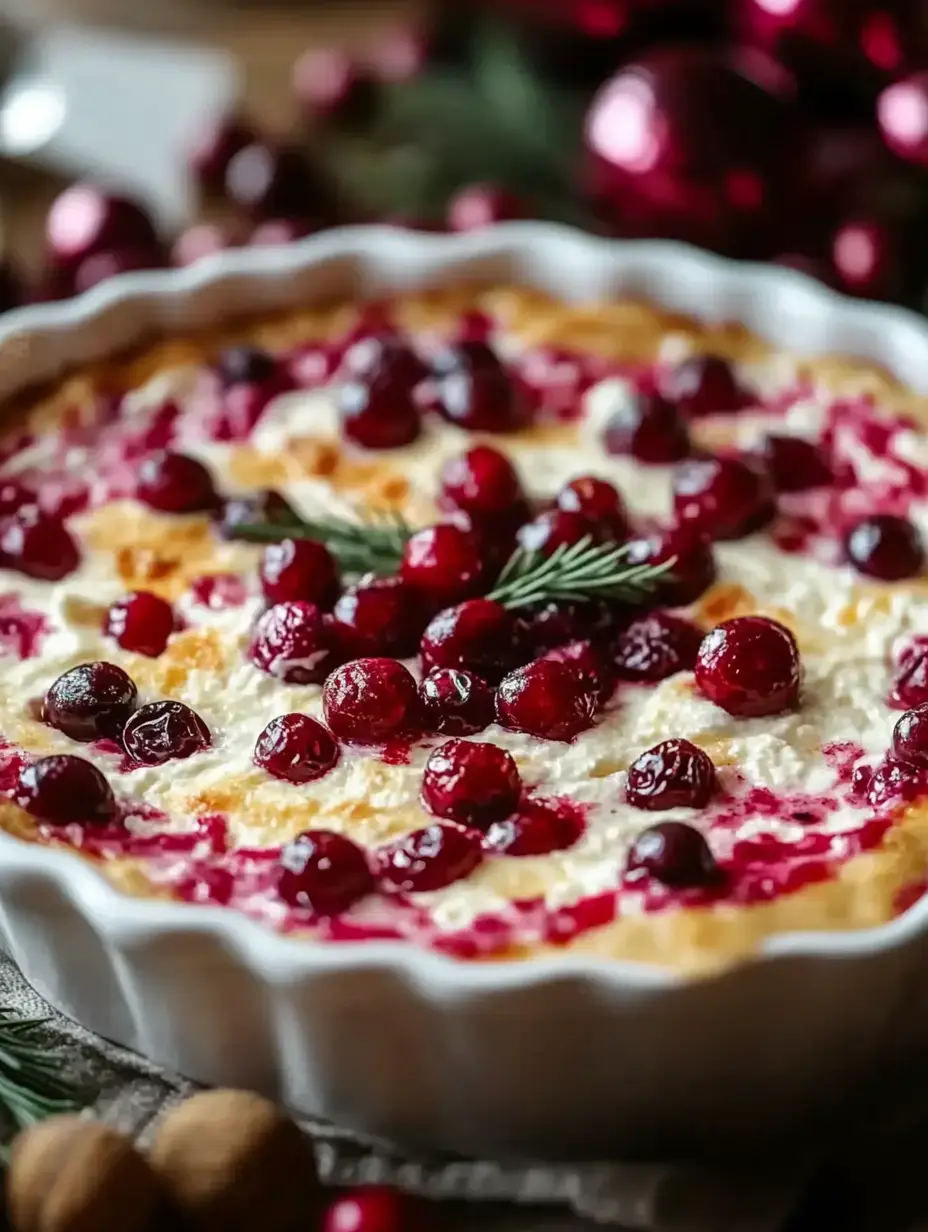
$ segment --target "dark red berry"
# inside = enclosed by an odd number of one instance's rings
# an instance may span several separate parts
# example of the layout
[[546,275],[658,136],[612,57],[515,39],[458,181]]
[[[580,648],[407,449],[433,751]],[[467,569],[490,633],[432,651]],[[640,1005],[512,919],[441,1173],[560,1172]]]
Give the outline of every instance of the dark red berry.
[[309,49],[296,61],[292,76],[292,88],[297,101],[314,121],[354,126],[368,120],[376,105],[378,97],[377,84],[364,66],[345,50],[339,47]]
[[603,434],[603,441],[607,453],[614,455],[627,455],[646,465],[664,465],[676,462],[688,456],[691,448],[687,425],[677,405],[655,392],[641,392],[627,400],[623,400],[606,425]]
[[567,484],[558,494],[555,501],[557,508],[569,514],[578,514],[584,518],[596,540],[623,542],[628,535],[628,518],[624,501],[614,485],[594,476],[587,475],[576,478]]
[[643,870],[668,887],[678,889],[707,887],[719,879],[719,869],[704,836],[693,827],[682,822],[669,821],[658,824],[640,833],[630,849],[627,865],[629,871]]
[[442,468],[440,478],[442,496],[452,506],[461,509],[478,518],[491,518],[522,505],[524,498],[521,484],[514,467],[506,456],[489,446],[478,445],[461,455],[449,459]]
[[759,460],[730,457],[705,457],[686,460],[678,466],[673,479],[674,510],[677,518],[716,539],[728,540],[740,538],[762,527],[773,516],[773,483]]
[[697,418],[709,415],[732,413],[751,405],[755,399],[740,384],[730,364],[724,358],[708,355],[689,357],[660,375],[660,393],[677,406],[687,418]]
[[385,1185],[371,1185],[355,1188],[331,1201],[323,1217],[320,1232],[428,1232],[432,1222],[426,1219],[424,1204],[419,1200]]
[[319,170],[307,157],[303,150],[294,146],[278,146],[265,142],[255,141],[239,149],[229,161],[225,173],[223,187],[228,199],[252,218],[258,220],[276,217],[309,216],[328,212],[331,206],[331,191]]
[[103,774],[90,762],[72,755],[51,755],[24,766],[20,770],[14,798],[18,805],[39,821],[57,825],[76,823],[105,825],[115,819],[117,808],[112,789]]
[[760,456],[778,492],[801,492],[830,484],[833,479],[832,471],[816,442],[799,437],[771,434],[765,438],[760,451]]
[[98,254],[118,249],[155,249],[158,239],[151,217],[137,204],[127,198],[107,193],[94,186],[84,183],[77,183],[64,190],[52,204],[46,219],[46,239],[48,254],[56,267],[73,270],[88,259]]
[[275,218],[259,223],[253,230],[248,240],[248,246],[278,246],[292,243],[316,233],[320,228],[318,222],[308,218]]
[[426,675],[419,685],[420,704],[425,727],[427,731],[456,736],[471,735],[483,730],[495,720],[494,694],[484,680],[468,671],[449,668],[438,668]]
[[267,489],[250,495],[229,498],[222,504],[219,522],[219,529],[224,538],[233,540],[239,538],[242,526],[256,523],[269,522],[275,525],[285,525],[296,520],[297,515],[293,508],[281,494],[271,489]]
[[354,743],[378,744],[414,730],[418,720],[418,695],[416,682],[408,670],[397,660],[386,658],[365,658],[352,661],[336,669],[326,680],[323,695],[325,717],[333,733],[340,739]]
[[241,238],[237,228],[227,226],[217,223],[204,222],[193,225],[179,234],[171,246],[171,264],[177,267],[185,267],[204,258],[240,246]]
[[176,626],[175,616],[171,603],[149,592],[133,592],[109,606],[104,625],[104,632],[115,640],[122,649],[150,657],[157,657],[163,653]]
[[263,551],[259,572],[263,594],[269,604],[298,600],[306,600],[324,608],[331,606],[339,591],[339,577],[337,565],[331,554],[323,544],[309,539],[286,539],[269,545]]
[[466,598],[479,588],[484,574],[484,565],[480,542],[474,533],[449,523],[444,523],[418,531],[408,541],[404,549],[401,571],[402,580],[434,605],[449,605]]
[[777,714],[797,705],[802,675],[798,648],[791,632],[777,622],[761,616],[745,616],[726,621],[708,633],[700,646],[695,668],[696,683],[707,698],[732,715],[747,717],[757,717]]
[[845,550],[848,561],[862,574],[885,581],[901,580],[921,574],[925,566],[925,555],[920,535],[913,523],[906,518],[888,514],[867,517],[856,524],[845,537]]
[[609,700],[615,685],[614,675],[603,655],[593,645],[590,640],[576,640],[550,650],[544,657],[566,665],[577,674],[584,689],[597,699],[598,703],[602,705]]
[[261,384],[274,378],[278,370],[276,358],[265,350],[251,345],[240,344],[227,347],[221,351],[216,362],[216,369],[223,384],[227,387],[238,384]]
[[545,739],[568,741],[593,725],[595,698],[584,686],[578,674],[565,664],[548,659],[541,659],[509,674],[500,684],[496,697],[497,719],[502,726]]
[[185,759],[210,747],[212,743],[211,733],[203,720],[189,707],[178,701],[163,700],[142,706],[130,718],[123,729],[122,740],[127,753],[137,762],[143,765],[160,765],[175,759]]
[[543,656],[548,652],[571,642],[589,640],[597,643],[610,641],[617,625],[624,617],[619,605],[602,602],[586,603],[553,601],[535,609],[522,610],[516,616],[515,622],[517,661],[523,663]]
[[38,496],[34,490],[16,478],[8,478],[0,481],[0,517],[6,517],[17,512],[25,506],[38,504]]
[[904,647],[897,660],[889,701],[890,705],[902,709],[912,709],[928,703],[928,639],[918,637]]
[[429,892],[441,889],[467,876],[481,863],[483,856],[478,834],[455,826],[436,823],[380,848],[376,854],[375,872],[379,886],[386,891],[401,893]]
[[277,889],[281,899],[291,907],[308,909],[318,915],[331,916],[347,911],[374,890],[374,880],[364,852],[347,837],[330,831],[317,830],[304,832],[281,850],[277,882]]
[[331,629],[341,652],[346,658],[374,657],[381,656],[406,658],[415,652],[422,623],[422,616],[415,595],[401,578],[394,576],[377,577],[372,575],[364,578],[341,595],[333,608]]
[[256,139],[256,135],[252,127],[240,117],[228,115],[213,120],[199,135],[188,156],[189,165],[195,178],[203,187],[213,190],[220,188],[224,181],[229,163],[236,154]]
[[263,730],[255,746],[254,762],[274,777],[296,785],[319,779],[335,766],[339,757],[338,747],[330,732],[319,721],[300,713],[292,713],[275,718]]
[[547,556],[552,555],[558,548],[574,546],[584,540],[596,538],[596,528],[581,513],[553,508],[543,512],[520,528],[517,534],[517,542],[524,552],[537,552]]
[[436,383],[437,409],[444,418],[462,428],[473,431],[512,432],[525,425],[528,415],[528,409],[523,395],[492,348],[483,341],[469,338],[435,357],[433,364]]
[[337,391],[337,402],[342,430],[350,440],[368,449],[391,449],[406,446],[418,438],[421,428],[420,410],[415,397],[416,389],[425,375],[425,369],[411,348],[389,336],[364,339],[350,348],[344,360],[344,377]]
[[468,669],[492,684],[497,684],[511,664],[513,635],[512,616],[501,604],[487,598],[476,598],[443,610],[432,619],[424,631],[420,645],[420,657],[424,674],[435,668],[453,668]]
[[289,601],[269,607],[257,621],[250,644],[249,657],[256,667],[288,684],[323,684],[336,662],[333,640],[323,621],[321,613],[316,605],[305,601]]
[[486,850],[513,857],[538,856],[569,849],[577,843],[586,829],[582,810],[566,800],[525,800],[515,815],[507,819],[493,824],[488,831],[484,844]]
[[16,571],[28,577],[43,581],[59,581],[75,571],[80,563],[80,552],[76,542],[60,518],[45,514],[33,506],[25,506],[16,514],[0,522],[0,566]]
[[436,816],[484,830],[493,822],[509,816],[518,805],[522,787],[518,769],[511,755],[497,745],[465,740],[450,740],[433,751],[428,760],[423,777],[422,798],[427,808]]
[[522,219],[526,216],[526,205],[514,194],[503,188],[488,184],[474,184],[462,188],[450,200],[446,214],[448,229],[453,232],[468,232],[481,229],[497,223]]
[[892,738],[892,752],[898,761],[922,769],[928,768],[928,704],[908,711],[900,717],[894,728]]
[[136,495],[140,501],[161,512],[183,514],[211,510],[217,505],[217,498],[212,476],[205,466],[195,458],[168,450],[148,456],[139,467]]
[[108,279],[124,273],[146,271],[163,268],[167,261],[167,254],[161,245],[112,248],[92,254],[79,264],[72,276],[74,295],[80,295]]
[[629,768],[627,781],[626,796],[628,803],[638,808],[653,811],[682,807],[701,808],[706,806],[717,787],[715,769],[711,760],[705,752],[686,739],[670,739],[641,754]]
[[658,584],[654,597],[661,604],[672,607],[687,605],[697,601],[716,581],[716,565],[711,543],[693,527],[678,527],[646,537],[631,540],[627,546],[626,565],[662,565],[671,562],[668,573]]
[[669,613],[658,611],[639,617],[620,633],[615,645],[613,661],[618,678],[630,681],[656,683],[677,673],[694,668],[703,638],[702,630],[689,621]]
[[117,665],[99,661],[80,665],[67,671],[55,680],[46,693],[42,712],[44,721],[75,740],[87,742],[104,738],[117,739],[137,704],[137,689],[131,678]]

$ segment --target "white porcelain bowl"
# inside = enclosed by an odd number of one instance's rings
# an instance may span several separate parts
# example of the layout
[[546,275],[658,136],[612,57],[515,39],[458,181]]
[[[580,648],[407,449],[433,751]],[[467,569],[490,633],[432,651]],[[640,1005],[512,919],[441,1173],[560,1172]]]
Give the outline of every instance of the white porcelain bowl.
[[[804,1134],[880,1091],[889,1094],[896,1072],[928,1043],[928,897],[890,925],[860,932],[778,935],[754,960],[696,982],[657,969],[570,957],[468,965],[393,942],[327,946],[286,939],[231,911],[124,897],[79,857],[0,836],[0,935],[38,991],[85,1025],[197,1080],[259,1088],[292,1106],[406,1145],[503,1156],[642,1155],[753,1147],[782,1135]],[[468,237],[434,237],[381,228],[334,231],[288,248],[225,253],[182,271],[121,276],[74,302],[14,312],[0,321],[0,399],[79,364],[107,357],[158,332],[184,331],[342,294],[378,295],[468,278],[521,282],[573,300],[630,294],[703,319],[735,321],[793,352],[851,354],[885,365],[909,386],[928,393],[928,325],[901,310],[848,301],[791,272],[723,261],[674,244],[608,242],[547,225],[511,224]]]

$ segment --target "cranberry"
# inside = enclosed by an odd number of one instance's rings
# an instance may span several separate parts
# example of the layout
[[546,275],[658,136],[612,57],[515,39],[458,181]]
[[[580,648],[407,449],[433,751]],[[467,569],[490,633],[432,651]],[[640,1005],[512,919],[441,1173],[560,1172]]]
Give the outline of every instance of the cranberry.
[[928,642],[924,639],[918,639],[906,646],[898,657],[889,700],[890,705],[902,709],[912,709],[928,703]]
[[254,762],[274,777],[293,784],[303,784],[320,778],[335,766],[339,757],[338,746],[329,731],[315,719],[300,713],[292,713],[275,718],[263,730],[255,746]]
[[521,779],[515,762],[509,753],[494,744],[463,740],[450,740],[433,751],[429,758],[424,772],[422,794],[426,808],[439,817],[484,830],[493,822],[504,819],[517,807],[521,793]]
[[376,104],[378,92],[374,81],[361,65],[346,51],[340,48],[313,48],[304,53],[296,62],[292,76],[292,86],[295,97],[311,118],[317,121],[334,122],[355,125],[369,119]]
[[535,552],[550,556],[559,548],[571,547],[586,539],[594,539],[596,529],[581,513],[554,508],[543,512],[520,528],[517,535],[517,542],[524,552]]
[[618,637],[614,651],[614,664],[618,676],[625,680],[654,683],[661,681],[679,672],[694,669],[703,636],[702,631],[689,621],[669,613],[659,611],[642,616],[631,623]]
[[252,231],[248,241],[248,246],[278,246],[293,243],[314,234],[320,229],[318,223],[308,218],[281,218],[270,219],[257,225]]
[[229,199],[244,212],[256,219],[310,215],[329,211],[331,194],[319,171],[307,158],[303,150],[290,146],[277,146],[257,141],[241,148],[229,161],[224,178],[224,190]]
[[191,708],[178,701],[165,700],[146,704],[139,708],[128,720],[123,730],[122,738],[125,749],[132,759],[142,765],[160,765],[174,759],[185,759],[212,746],[212,737],[207,725]]
[[465,187],[452,197],[447,208],[447,228],[453,232],[469,232],[502,222],[519,220],[525,217],[525,206],[515,195],[501,188],[486,184],[476,184]]
[[450,604],[466,598],[478,589],[483,578],[484,569],[480,543],[475,534],[452,524],[441,524],[421,530],[413,535],[405,546],[401,568],[401,579],[434,604]]
[[680,889],[706,887],[718,879],[719,869],[704,836],[693,827],[682,822],[666,821],[649,828],[638,835],[629,853],[627,865],[629,871],[643,870],[668,887]]
[[177,267],[185,267],[208,256],[239,246],[240,238],[238,231],[220,224],[207,222],[194,225],[188,228],[179,235],[171,247],[171,263]]
[[850,563],[862,574],[886,581],[900,580],[918,575],[925,569],[925,556],[920,536],[914,525],[907,518],[883,513],[863,519],[850,530],[845,539],[845,552]]
[[41,581],[58,581],[74,572],[80,564],[80,552],[74,539],[60,519],[43,513],[33,506],[26,506],[16,515],[0,522],[0,565]]
[[700,647],[695,667],[696,682],[705,696],[730,714],[743,717],[757,717],[777,714],[794,706],[798,702],[802,673],[798,649],[793,635],[781,624],[762,616],[744,616],[725,621],[707,634]]
[[67,671],[55,680],[46,693],[42,711],[44,721],[72,739],[87,742],[104,738],[117,739],[137,704],[137,689],[131,678],[119,666],[99,661],[80,665]]
[[414,394],[425,372],[416,354],[407,346],[389,337],[365,339],[351,347],[345,358],[345,378],[338,389],[337,402],[343,432],[351,440],[368,449],[391,449],[406,446],[418,438],[421,428],[420,414]]
[[766,437],[761,450],[761,458],[769,473],[778,492],[800,492],[830,484],[833,478],[830,468],[816,443],[800,437],[771,434]]
[[622,497],[612,484],[597,477],[587,475],[573,480],[558,493],[555,503],[557,508],[567,513],[576,513],[584,518],[597,538],[601,540],[622,542],[627,536],[628,530],[627,512]]
[[528,407],[519,389],[496,354],[487,343],[474,339],[466,339],[436,357],[433,364],[436,381],[438,411],[448,421],[470,431],[511,432],[525,425]]
[[451,825],[433,824],[385,846],[377,852],[376,869],[378,883],[383,890],[401,893],[429,892],[441,889],[469,875],[482,861],[482,851],[478,835]]
[[139,469],[136,495],[140,501],[161,512],[180,514],[199,512],[214,508],[217,501],[216,492],[211,474],[203,464],[190,456],[170,451],[163,451],[144,458]]
[[431,731],[448,735],[460,736],[474,734],[483,730],[494,721],[494,696],[488,685],[479,677],[468,671],[449,668],[437,668],[429,673],[419,684],[420,704],[426,728]]
[[596,699],[585,689],[577,673],[565,664],[548,659],[541,659],[511,673],[503,679],[498,689],[496,701],[498,722],[504,727],[545,739],[568,741],[592,725]]
[[603,437],[606,452],[613,455],[629,455],[642,464],[663,465],[681,460],[690,454],[690,439],[685,421],[677,405],[655,392],[641,392],[621,404],[605,426]]
[[296,600],[276,604],[265,611],[256,622],[249,650],[250,659],[256,667],[288,684],[322,684],[335,664],[333,641],[325,625],[317,605],[304,601]]
[[258,347],[243,344],[227,347],[219,354],[216,364],[217,371],[222,382],[226,387],[238,384],[261,384],[274,378],[277,373],[278,367],[275,357],[268,352]]
[[64,190],[50,207],[46,222],[46,239],[49,256],[56,265],[73,270],[94,255],[114,250],[138,250],[151,251],[157,248],[158,240],[152,220],[139,205],[124,197],[108,194],[91,185],[78,183]]
[[597,643],[610,640],[614,633],[617,620],[623,615],[620,605],[603,602],[584,603],[551,601],[537,608],[520,611],[515,618],[516,651],[522,663],[544,655],[549,651],[573,641],[591,640]]
[[928,74],[922,72],[894,83],[884,90],[878,99],[877,112],[881,131],[888,146],[900,157],[922,168],[928,167]]
[[345,912],[374,890],[374,881],[364,851],[345,836],[325,830],[304,832],[281,850],[277,887],[280,898],[292,908],[307,908],[319,915],[330,916]]
[[679,465],[673,479],[674,507],[679,520],[709,534],[716,539],[738,539],[762,527],[774,515],[773,486],[769,475],[758,460],[729,457],[706,457],[687,460]]
[[51,755],[24,766],[20,770],[14,797],[17,804],[39,821],[57,825],[65,825],[77,822],[89,824],[106,825],[114,820],[117,806],[112,790],[103,774],[90,762],[72,755]]
[[672,607],[686,605],[697,601],[716,581],[716,567],[712,546],[695,527],[683,526],[631,541],[627,546],[625,561],[627,565],[659,565],[673,562],[667,575],[660,580],[654,596],[657,601]]
[[73,273],[73,295],[80,295],[107,280],[120,274],[147,271],[163,268],[166,263],[166,252],[159,246],[135,246],[108,249],[92,254],[82,261]]
[[853,295],[874,299],[892,299],[901,296],[905,284],[906,258],[900,226],[868,217],[858,217],[847,221],[838,227],[831,239],[831,262],[835,279],[839,288]]
[[338,592],[339,582],[338,568],[332,555],[323,544],[310,539],[284,539],[278,543],[268,545],[263,551],[259,573],[263,593],[269,604],[305,599],[323,608],[330,607]]
[[426,628],[419,648],[423,671],[427,673],[435,668],[459,668],[468,669],[494,685],[506,672],[512,649],[513,632],[512,617],[502,605],[490,599],[475,598],[439,612]]
[[729,362],[719,356],[703,355],[690,357],[660,374],[660,393],[689,418],[698,418],[711,415],[736,412],[750,405],[754,399],[740,384]]
[[715,769],[709,755],[686,739],[670,739],[641,754],[629,768],[626,793],[627,802],[637,808],[653,811],[683,807],[704,808],[717,788]]
[[338,738],[351,742],[377,744],[408,733],[415,728],[418,715],[418,695],[416,683],[409,671],[397,660],[386,658],[362,658],[350,662],[336,669],[326,680],[323,695],[323,707],[328,724]]
[[419,1200],[386,1186],[370,1185],[351,1190],[331,1202],[323,1217],[320,1232],[426,1232],[427,1223],[423,1205]]
[[584,832],[585,825],[582,810],[567,802],[540,800],[524,801],[516,815],[492,825],[487,833],[484,845],[487,850],[512,857],[538,856],[568,849],[576,844]]
[[378,81],[395,85],[409,82],[420,75],[427,62],[431,60],[435,47],[428,27],[414,24],[404,24],[394,28],[383,31],[374,43],[365,49],[364,57],[367,65]]
[[25,506],[36,504],[38,499],[37,493],[17,479],[13,478],[0,480],[0,518],[16,513]]
[[214,191],[222,187],[230,161],[243,149],[255,141],[256,135],[252,127],[240,117],[232,115],[216,117],[200,134],[188,157],[188,162],[194,177],[204,187]]
[[331,628],[341,650],[347,658],[382,656],[404,658],[414,653],[421,624],[417,624],[418,615],[413,591],[397,576],[380,577],[368,575],[341,595],[334,606]]
[[576,640],[548,651],[544,657],[553,661],[565,664],[577,673],[582,685],[601,705],[608,701],[613,691],[615,682],[614,677],[604,658],[589,640]]
[[221,534],[228,539],[240,538],[240,528],[245,525],[262,522],[269,522],[275,525],[287,525],[297,520],[297,514],[281,494],[271,488],[248,496],[230,498],[222,505],[219,524]]
[[163,653],[176,626],[173,608],[167,601],[149,592],[132,592],[109,607],[104,625],[104,632],[115,640],[122,649],[150,657],[157,657]]
[[489,446],[479,444],[463,454],[448,460],[443,466],[440,478],[442,495],[448,503],[477,517],[490,518],[522,505],[524,497],[520,481],[514,467],[506,456]]
[[924,705],[908,711],[900,717],[894,728],[892,739],[892,753],[898,761],[923,769],[928,768],[928,705]]

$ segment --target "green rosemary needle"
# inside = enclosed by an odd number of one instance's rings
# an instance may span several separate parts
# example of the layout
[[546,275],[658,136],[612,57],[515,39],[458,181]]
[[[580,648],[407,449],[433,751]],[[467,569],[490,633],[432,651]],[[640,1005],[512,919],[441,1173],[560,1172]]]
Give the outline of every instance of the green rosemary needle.
[[388,574],[396,571],[401,563],[404,547],[414,531],[398,514],[384,514],[353,518],[329,518],[309,519],[295,516],[292,521],[248,523],[236,527],[236,536],[255,543],[276,543],[286,538],[315,540],[325,545],[345,572]]
[[676,558],[657,564],[628,564],[627,559],[629,550],[627,545],[597,544],[588,536],[572,546],[561,545],[549,556],[518,549],[509,559],[488,597],[512,610],[553,601],[587,601],[605,599],[633,603],[643,601],[671,571]]
[[34,1038],[35,1029],[45,1025],[46,1019],[16,1019],[11,1010],[0,1008],[0,1111],[6,1114],[17,1131],[25,1128],[55,1114],[79,1111],[82,1106],[79,1090],[62,1074],[62,1063],[41,1041]]

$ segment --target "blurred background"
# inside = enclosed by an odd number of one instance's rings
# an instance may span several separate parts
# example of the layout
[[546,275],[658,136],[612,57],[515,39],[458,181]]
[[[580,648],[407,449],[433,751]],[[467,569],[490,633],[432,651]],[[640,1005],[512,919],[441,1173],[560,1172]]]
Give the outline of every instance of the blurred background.
[[928,0],[480,0],[247,2],[228,0],[0,0],[0,307],[72,295],[119,271],[187,263],[221,247],[288,242],[336,222],[381,221],[413,228],[467,230],[514,217],[557,219],[609,235],[676,237],[729,255],[782,262],[855,295],[928,306]]

